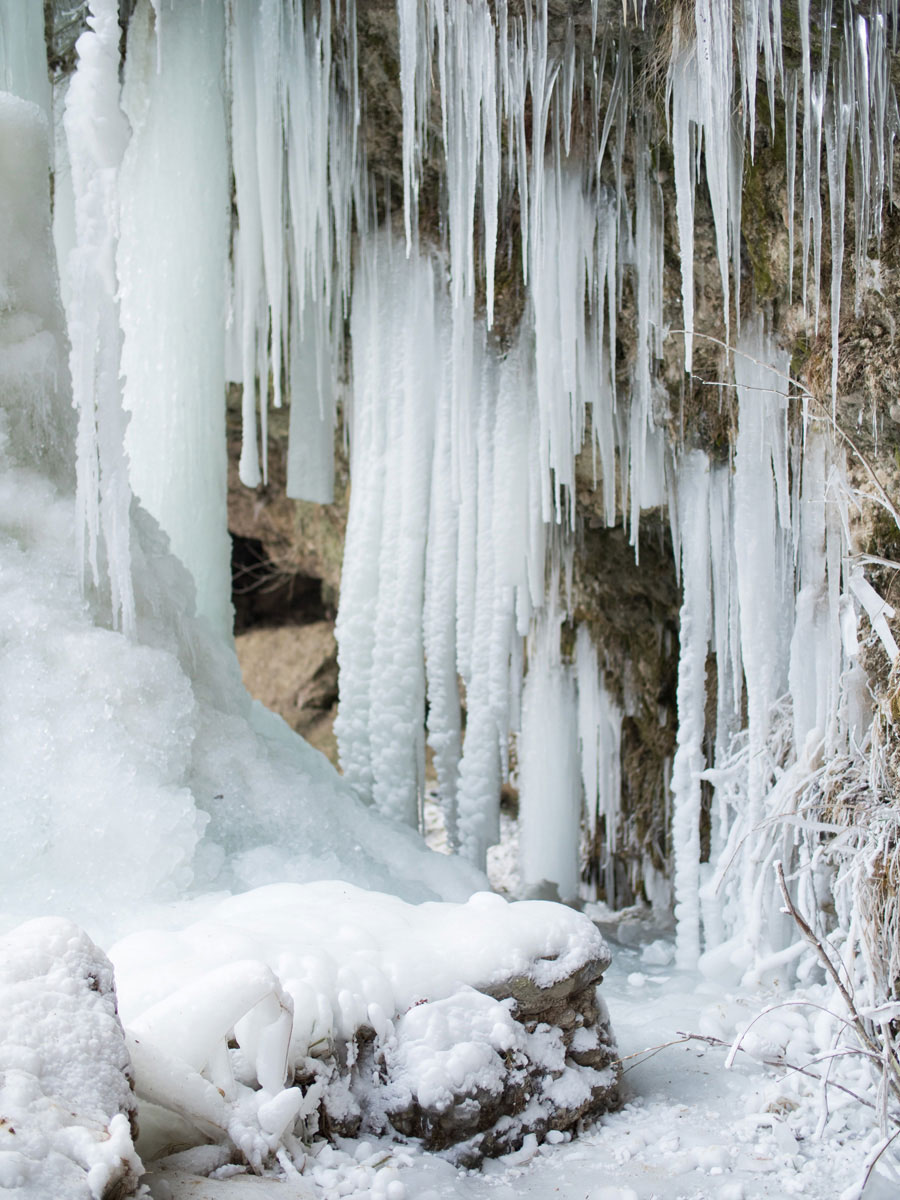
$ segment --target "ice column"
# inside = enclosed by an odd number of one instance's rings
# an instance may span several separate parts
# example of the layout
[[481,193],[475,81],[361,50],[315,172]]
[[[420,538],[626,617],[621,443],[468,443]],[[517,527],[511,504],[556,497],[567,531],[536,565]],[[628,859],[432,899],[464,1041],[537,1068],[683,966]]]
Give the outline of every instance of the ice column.
[[[733,531],[736,555],[741,627],[741,652],[747,688],[748,734],[748,773],[744,829],[756,830],[765,814],[765,799],[771,782],[771,769],[766,746],[775,716],[775,703],[787,689],[787,668],[793,621],[793,554],[787,452],[787,374],[790,358],[763,332],[760,318],[746,329],[734,361],[739,400],[739,428],[735,456]],[[745,856],[740,894],[751,944],[757,943],[763,919],[761,893],[771,885],[760,867],[759,853],[764,853],[762,840],[751,835],[753,847]]]
[[672,772],[672,833],[674,852],[675,915],[677,922],[676,954],[679,965],[688,969],[695,965],[700,953],[700,913],[699,906],[700,856],[701,773],[706,764],[703,748],[706,698],[706,659],[710,633],[710,567],[709,466],[706,454],[698,450],[687,453],[678,464],[678,520],[680,529],[683,599],[680,616],[680,651],[677,692],[678,729],[677,746]]
[[621,793],[621,710],[604,686],[597,659],[597,653],[587,627],[581,624],[576,635],[575,656],[578,702],[578,728],[587,830],[594,853],[600,853],[600,871],[606,902],[611,905],[616,904],[614,858],[616,852]]
[[155,6],[142,0],[131,17],[123,105],[134,132],[119,176],[122,217],[118,258],[124,343],[125,403],[131,414],[126,442],[134,491],[169,536],[173,551],[190,570],[196,586],[198,610],[224,635],[231,635],[230,546],[227,530],[224,374],[225,264],[228,256],[229,180],[222,76],[224,64],[224,16],[222,6],[193,0]]
[[[5,3],[0,10],[0,89],[11,93],[39,106],[45,117],[50,118],[51,93],[48,75],[44,11],[43,5],[27,2]],[[94,12],[99,13],[101,6],[92,5]]]
[[39,467],[66,493],[73,489],[72,450],[75,439],[74,417],[64,362],[64,320],[57,296],[55,264],[50,243],[49,149],[46,119],[35,104],[5,92],[0,94],[0,178],[3,182],[0,210],[0,293],[5,298],[0,316],[0,335],[5,352],[0,357],[0,400],[14,458]]
[[130,133],[119,103],[119,29],[117,0],[93,0],[88,30],[77,42],[78,66],[67,93],[64,122],[74,194],[76,241],[68,260],[67,308],[73,400],[78,412],[77,459],[77,539],[80,570],[89,566],[94,586],[100,585],[101,563],[109,583],[112,621],[130,635],[134,632],[135,613],[130,556],[130,520],[131,490],[124,447],[126,419],[122,404],[120,323],[116,253],[119,213],[118,174]]
[[559,619],[552,610],[540,619],[529,643],[529,668],[525,683],[519,751],[520,791],[520,865],[524,888],[537,893],[545,883],[554,884],[562,901],[575,900],[579,889],[579,837],[581,810],[581,785],[578,749],[578,717],[574,671],[559,660]]
[[363,795],[371,795],[380,810],[415,826],[424,782],[424,707],[423,612],[425,581],[425,552],[432,465],[436,384],[435,365],[441,358],[435,327],[435,284],[431,262],[416,255],[407,260],[398,244],[387,235],[369,239],[357,271],[352,324],[354,390],[350,429],[352,489],[337,633],[341,679],[340,709],[336,729],[345,776]]

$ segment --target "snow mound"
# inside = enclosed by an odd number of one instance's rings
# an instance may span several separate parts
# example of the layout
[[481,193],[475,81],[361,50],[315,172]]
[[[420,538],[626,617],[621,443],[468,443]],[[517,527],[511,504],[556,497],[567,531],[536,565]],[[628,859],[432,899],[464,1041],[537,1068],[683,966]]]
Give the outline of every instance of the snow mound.
[[143,1167],[132,1146],[135,1106],[130,1086],[130,1063],[116,1009],[112,967],[101,951],[75,926],[64,920],[45,918],[23,924],[0,941],[0,1188],[10,1200],[100,1200],[113,1194],[121,1200],[135,1192]]

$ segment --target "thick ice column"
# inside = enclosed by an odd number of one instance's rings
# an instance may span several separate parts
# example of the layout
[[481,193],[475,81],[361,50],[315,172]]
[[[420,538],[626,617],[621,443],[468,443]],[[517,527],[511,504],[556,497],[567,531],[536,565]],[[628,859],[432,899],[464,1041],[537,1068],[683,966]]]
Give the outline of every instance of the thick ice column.
[[74,197],[75,245],[66,264],[71,373],[74,404],[78,411],[77,462],[77,540],[80,571],[89,567],[95,588],[108,577],[112,621],[129,633],[134,633],[135,611],[130,555],[130,509],[132,496],[124,444],[127,419],[123,409],[120,363],[122,345],[116,265],[119,206],[118,175],[130,130],[119,105],[119,29],[117,0],[92,0],[91,28],[77,40],[78,67],[68,89],[64,122]]
[[431,480],[436,382],[433,371],[440,356],[435,331],[435,285],[431,262],[416,255],[407,260],[401,247],[387,235],[369,240],[357,272],[352,329],[354,387],[350,433],[352,489],[337,632],[341,688],[337,733],[344,774],[363,795],[371,795],[380,810],[415,826],[424,779],[424,708],[423,609],[425,593],[425,548]]
[[389,243],[389,269],[380,277],[384,285],[370,300],[383,309],[380,335],[387,345],[379,384],[385,440],[384,503],[370,693],[370,734],[373,770],[373,798],[379,810],[414,826],[418,823],[420,802],[424,791],[425,673],[423,654],[423,621],[425,554],[433,447],[435,330],[433,270],[428,259],[403,260],[398,244]]
[[492,668],[492,659],[499,653],[501,660],[509,654],[509,635],[504,629],[504,616],[512,616],[511,594],[507,599],[506,613],[497,610],[499,599],[496,583],[496,558],[493,534],[494,414],[495,410],[496,370],[492,357],[484,356],[480,393],[477,398],[475,568],[474,592],[472,598],[472,647],[466,699],[467,705],[466,730],[459,776],[458,817],[460,852],[479,867],[485,868],[487,847],[499,840],[500,744],[507,731],[502,712],[499,725],[496,699],[492,694],[492,676],[501,674]]
[[[587,627],[580,625],[576,637],[575,662],[578,698],[578,727],[586,823],[595,852],[599,850],[601,878],[607,904],[615,905],[614,856],[616,852],[621,796],[621,710],[605,688],[598,664],[597,653]],[[598,824],[603,819],[602,843],[598,844]]]
[[[6,91],[37,105],[48,120],[51,114],[51,92],[48,73],[44,12],[44,6],[31,0],[15,0],[0,6],[0,90]],[[96,12],[97,5],[91,5]]]
[[65,492],[71,491],[74,482],[72,467],[75,425],[65,366],[64,320],[57,296],[55,263],[50,239],[49,150],[47,121],[36,105],[4,91],[0,97],[0,293],[4,298],[0,318],[0,339],[5,351],[0,357],[0,405],[4,413],[10,448],[15,460],[40,467]]
[[122,221],[118,260],[124,340],[125,405],[132,414],[126,441],[134,491],[169,536],[173,551],[190,570],[196,584],[198,609],[224,635],[231,634],[230,545],[227,532],[224,373],[225,264],[228,256],[229,179],[222,79],[224,67],[224,16],[222,6],[194,0],[156,6],[141,0],[130,23],[123,105],[134,130],[120,176]]
[[380,412],[380,382],[387,346],[382,343],[377,297],[379,285],[377,243],[371,242],[356,267],[351,329],[354,375],[349,420],[351,495],[343,559],[340,601],[335,630],[338,647],[340,699],[335,726],[341,766],[348,783],[363,797],[371,798],[373,782],[369,728],[373,655],[384,500],[384,430]]
[[713,641],[716,659],[717,697],[716,755],[726,753],[731,737],[738,727],[743,686],[740,637],[741,631],[737,578],[736,550],[732,533],[733,523],[733,482],[731,464],[725,464],[711,467],[709,486],[710,564],[711,570]]
[[[735,458],[733,537],[735,545],[741,628],[741,652],[747,688],[749,756],[745,828],[757,829],[763,817],[770,776],[765,746],[772,726],[775,701],[786,691],[790,639],[793,623],[793,570],[787,470],[786,422],[787,418],[786,382],[790,357],[773,343],[757,321],[745,332],[734,361],[739,400],[739,427]],[[760,889],[769,887],[753,845],[744,856],[740,901],[749,915],[747,930],[752,944],[758,939],[763,918]]]
[[709,463],[704,451],[690,451],[678,464],[678,518],[680,529],[683,598],[680,616],[680,650],[677,692],[678,729],[677,746],[672,773],[672,822],[677,960],[681,967],[692,968],[700,954],[700,910],[699,906],[701,786],[700,775],[706,765],[703,750],[706,698],[706,661],[710,632]]
[[[809,430],[804,447],[798,525],[798,584],[795,625],[791,643],[789,680],[792,699],[795,744],[799,758],[814,768],[823,749],[826,753],[835,751],[842,657],[840,583],[842,546],[834,554],[834,541],[839,537],[830,511],[835,507],[828,498],[829,474],[836,471],[825,435],[821,431]],[[847,486],[838,475],[836,487]]]
[[453,469],[450,367],[450,328],[445,306],[438,316],[438,346],[439,350],[432,475],[427,538],[424,613],[424,647],[427,663],[428,741],[433,751],[439,797],[451,849],[457,849],[457,790],[459,761],[461,752],[461,717],[457,670],[456,613],[458,513],[453,497]]
[[520,863],[522,879],[526,889],[536,889],[545,882],[555,885],[562,900],[571,901],[578,896],[581,793],[577,737],[577,703],[574,672],[559,660],[559,621],[552,614],[541,617],[530,641],[529,665],[524,688],[521,735],[519,741],[520,802]]

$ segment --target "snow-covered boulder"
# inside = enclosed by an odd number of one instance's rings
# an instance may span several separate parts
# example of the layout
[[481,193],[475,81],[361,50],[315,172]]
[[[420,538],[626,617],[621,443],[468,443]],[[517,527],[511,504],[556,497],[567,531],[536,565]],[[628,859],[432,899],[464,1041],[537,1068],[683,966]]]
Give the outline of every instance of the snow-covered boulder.
[[108,959],[77,926],[63,920],[43,917],[20,926],[0,940],[0,1188],[9,1200],[119,1200],[135,1194],[143,1167],[134,1150],[135,1104],[130,1081],[130,1062],[117,1012],[112,968]]
[[[293,1142],[320,1135],[401,1134],[467,1162],[515,1148],[527,1134],[572,1127],[585,1113],[606,1111],[618,1104],[616,1053],[605,1010],[595,994],[610,953],[592,921],[563,905],[534,901],[511,903],[494,894],[478,893],[465,904],[408,904],[397,897],[325,881],[303,885],[275,884],[224,900],[184,930],[136,933],[112,948],[123,1016],[133,1050],[138,1095],[155,1106],[151,1119],[160,1126],[146,1154],[196,1144],[198,1134],[232,1143],[239,1159],[259,1169]],[[163,1107],[181,1123],[159,1123]]]

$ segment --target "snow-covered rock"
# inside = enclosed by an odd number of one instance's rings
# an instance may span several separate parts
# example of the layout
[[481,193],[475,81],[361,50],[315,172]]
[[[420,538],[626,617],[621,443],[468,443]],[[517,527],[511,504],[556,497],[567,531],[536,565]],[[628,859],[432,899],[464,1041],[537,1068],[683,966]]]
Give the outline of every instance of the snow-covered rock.
[[533,901],[510,903],[495,894],[478,893],[465,904],[414,904],[339,882],[273,885],[221,901],[203,919],[179,931],[135,933],[112,948],[123,1016],[132,1043],[138,1096],[177,1115],[182,1127],[161,1129],[147,1153],[196,1140],[198,1131],[231,1143],[259,1168],[294,1135],[307,1142],[316,1134],[402,1133],[468,1162],[516,1148],[527,1134],[569,1128],[585,1114],[618,1106],[616,1051],[595,987],[610,959],[606,944],[591,920],[562,905]]
[[143,1167],[134,1149],[135,1105],[130,1082],[130,1062],[116,1008],[112,966],[106,957],[77,926],[61,919],[41,918],[20,926],[0,940],[0,1189],[12,1200],[121,1200],[135,1194]]

